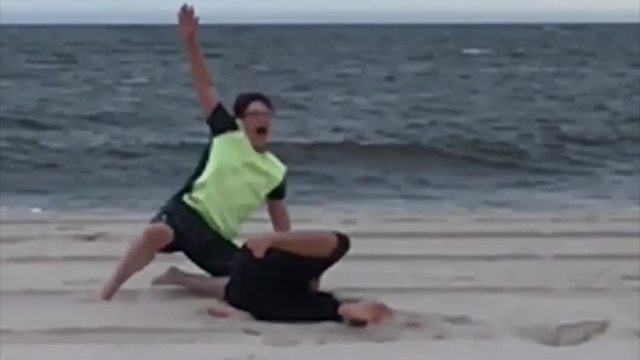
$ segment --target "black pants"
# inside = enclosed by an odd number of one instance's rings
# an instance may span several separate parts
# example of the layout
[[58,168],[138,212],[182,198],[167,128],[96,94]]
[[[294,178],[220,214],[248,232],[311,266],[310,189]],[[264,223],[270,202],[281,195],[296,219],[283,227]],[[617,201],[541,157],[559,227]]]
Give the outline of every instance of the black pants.
[[225,276],[230,274],[230,263],[239,250],[237,246],[214,230],[192,209],[180,199],[174,199],[167,203],[152,219],[151,223],[161,222],[171,227],[174,233],[174,239],[160,252],[172,252],[181,251],[196,265],[213,276]]
[[338,240],[336,248],[328,258],[315,258],[302,256],[277,249],[269,249],[263,258],[254,258],[252,251],[245,246],[242,247],[232,266],[231,276],[225,292],[225,300],[234,307],[247,311],[259,320],[285,322],[343,321],[337,310],[341,304],[332,294],[324,292],[312,290],[310,286],[311,281],[318,278],[330,267],[346,254],[350,246],[349,237],[340,233],[336,233]]

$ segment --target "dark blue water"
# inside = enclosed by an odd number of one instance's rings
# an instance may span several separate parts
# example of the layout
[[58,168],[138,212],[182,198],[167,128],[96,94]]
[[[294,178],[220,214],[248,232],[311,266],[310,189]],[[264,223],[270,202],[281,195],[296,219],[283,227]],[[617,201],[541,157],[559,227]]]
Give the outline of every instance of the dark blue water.
[[[278,112],[273,150],[290,166],[290,201],[294,203],[359,205],[386,204],[468,209],[501,208],[540,210],[566,208],[638,206],[640,194],[640,25],[537,26],[230,26],[201,28],[201,41],[225,102],[229,105],[238,91],[261,90],[273,96]],[[3,208],[23,206],[62,210],[124,209],[147,212],[160,204],[183,183],[194,167],[208,137],[192,88],[186,60],[174,26],[110,27],[27,27],[1,26],[0,33],[0,194]]]

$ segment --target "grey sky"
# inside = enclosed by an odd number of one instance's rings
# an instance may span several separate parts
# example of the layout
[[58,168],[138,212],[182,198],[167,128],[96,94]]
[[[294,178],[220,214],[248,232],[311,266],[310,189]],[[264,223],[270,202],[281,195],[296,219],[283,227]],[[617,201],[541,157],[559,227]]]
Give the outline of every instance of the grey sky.
[[[236,22],[467,22],[574,21],[640,21],[640,0],[538,0],[532,1],[512,0],[367,0],[239,0],[220,2],[203,0],[191,2],[196,6],[203,23]],[[28,22],[68,22],[79,23],[106,22],[134,22],[175,23],[175,13],[182,1],[151,0],[0,0],[0,19],[3,23]]]

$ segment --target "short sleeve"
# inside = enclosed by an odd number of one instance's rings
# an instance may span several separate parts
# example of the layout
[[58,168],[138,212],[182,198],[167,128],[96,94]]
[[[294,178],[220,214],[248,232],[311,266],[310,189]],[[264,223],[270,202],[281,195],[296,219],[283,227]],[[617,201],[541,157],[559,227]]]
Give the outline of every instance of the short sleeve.
[[287,187],[286,178],[284,178],[277,187],[276,187],[267,195],[267,199],[271,201],[275,201],[284,200],[286,197]]
[[218,103],[207,119],[207,123],[209,127],[211,137],[217,136],[227,132],[237,130],[238,126],[235,119],[226,109],[221,103]]

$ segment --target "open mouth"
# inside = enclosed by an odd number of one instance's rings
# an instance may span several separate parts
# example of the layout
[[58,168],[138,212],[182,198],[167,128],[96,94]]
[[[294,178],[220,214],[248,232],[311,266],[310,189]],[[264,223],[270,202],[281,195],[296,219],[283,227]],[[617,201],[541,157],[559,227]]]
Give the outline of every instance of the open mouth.
[[260,127],[256,128],[256,133],[259,135],[266,135],[268,130],[268,129],[265,125],[264,127]]

